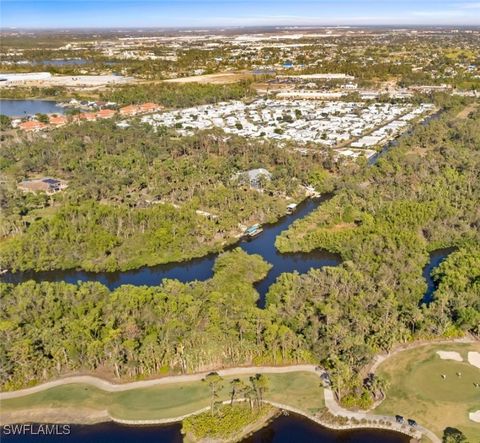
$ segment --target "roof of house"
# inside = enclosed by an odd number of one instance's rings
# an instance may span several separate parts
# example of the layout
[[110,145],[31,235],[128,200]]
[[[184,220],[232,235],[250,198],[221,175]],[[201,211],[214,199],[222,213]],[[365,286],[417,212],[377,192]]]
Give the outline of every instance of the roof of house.
[[94,113],[82,113],[78,114],[78,116],[79,119],[91,120],[95,120],[96,118],[96,114]]
[[147,102],[149,103],[144,103],[138,106],[139,108],[143,110],[146,109],[155,109],[159,108],[159,105],[156,104],[151,102]]
[[134,112],[138,112],[139,108],[137,105],[130,105],[120,108],[120,112],[123,113]]
[[111,117],[116,114],[114,110],[107,109],[103,109],[99,111],[98,111],[96,115],[99,117]]
[[49,118],[49,122],[52,124],[62,124],[67,122],[67,118],[63,116],[50,116]]
[[29,121],[23,122],[19,124],[19,126],[20,128],[25,130],[42,129],[46,127],[47,125],[39,121],[35,120],[31,120]]

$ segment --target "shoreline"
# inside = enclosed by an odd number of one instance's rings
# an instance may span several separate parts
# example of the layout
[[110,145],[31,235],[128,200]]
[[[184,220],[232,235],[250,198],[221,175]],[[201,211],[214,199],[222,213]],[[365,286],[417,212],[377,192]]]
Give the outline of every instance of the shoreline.
[[[200,260],[212,258],[240,246],[245,237],[241,231],[230,238],[226,238],[219,244],[215,245],[206,252],[199,255],[190,255],[178,260],[170,261],[163,261],[153,264],[146,264],[136,267],[127,267],[114,270],[87,270],[80,267],[49,269],[40,270],[32,269],[18,269],[14,270],[10,269],[6,269],[7,273],[0,275],[0,283],[9,283],[17,285],[25,282],[14,282],[2,281],[1,278],[13,277],[18,276],[39,274],[43,273],[64,272],[95,274],[93,275],[139,272],[146,269],[153,269],[159,267],[172,267],[185,265],[189,262],[202,261]],[[322,194],[320,196],[310,195],[306,195],[298,202],[296,210],[292,213],[282,213],[277,216],[271,221],[267,221],[262,224],[262,228],[272,227],[282,222],[282,220],[289,216],[295,215],[301,207],[310,201],[318,201],[318,205],[316,209],[322,204],[334,197],[334,192]],[[27,277],[27,281],[31,279]]]
[[[47,410],[29,409],[26,417],[24,411],[7,413],[7,417],[0,420],[0,426],[26,423],[65,424],[83,425],[87,426],[110,422],[116,423],[121,425],[137,427],[148,426],[165,426],[180,423],[187,418],[210,411],[210,407],[209,406],[182,416],[164,419],[142,420],[128,420],[115,417],[105,410],[63,408],[61,409],[51,408]],[[359,421],[355,422],[337,423],[312,415],[293,407],[264,399],[264,403],[268,404],[274,408],[272,413],[260,420],[247,426],[245,432],[240,433],[241,439],[251,435],[268,425],[285,412],[295,414],[305,418],[324,428],[336,431],[342,431],[362,429],[383,430],[401,433],[410,437],[420,439],[422,434],[419,430],[413,430],[402,425],[392,425],[379,419],[363,422]],[[244,399],[237,399],[236,404],[245,401]],[[226,400],[221,404],[230,404],[230,400]],[[21,414],[24,416],[17,418],[16,416]]]

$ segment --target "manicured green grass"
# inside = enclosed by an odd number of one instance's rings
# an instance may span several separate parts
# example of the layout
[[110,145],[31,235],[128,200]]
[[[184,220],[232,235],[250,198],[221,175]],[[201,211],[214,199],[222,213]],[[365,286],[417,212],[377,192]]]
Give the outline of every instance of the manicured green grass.
[[[43,392],[16,399],[2,401],[2,410],[5,411],[47,407],[52,408],[73,407],[82,407],[97,410],[108,410],[115,418],[128,419],[155,419],[179,417],[210,405],[210,392],[207,384],[199,381],[146,388],[114,393],[105,392],[87,385],[72,384],[50,389]],[[287,374],[267,374],[271,386],[265,395],[266,399],[300,408],[308,412],[314,412],[324,407],[323,390],[320,385],[319,377],[314,374],[306,372],[296,372]],[[227,377],[224,381],[219,400],[229,400],[230,387],[229,382],[236,377]],[[248,376],[238,377],[248,382]]]
[[[386,392],[387,398],[375,409],[375,413],[394,415],[399,414],[407,418],[412,418],[429,428],[441,437],[444,429],[449,426],[460,429],[472,442],[480,441],[480,424],[475,423],[469,419],[468,413],[480,409],[480,388],[475,388],[474,383],[480,383],[480,369],[469,364],[467,358],[468,351],[480,351],[480,345],[454,344],[450,345],[431,345],[400,353],[385,361],[380,367],[378,373],[387,379],[390,386]],[[442,350],[459,352],[465,361],[443,360],[435,353]],[[441,375],[447,375],[444,380]],[[456,373],[461,373],[460,378]]]

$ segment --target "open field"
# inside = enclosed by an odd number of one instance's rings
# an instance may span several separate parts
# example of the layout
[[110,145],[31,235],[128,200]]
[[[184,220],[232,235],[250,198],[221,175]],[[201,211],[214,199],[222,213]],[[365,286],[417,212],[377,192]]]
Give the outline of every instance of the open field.
[[[433,345],[402,352],[386,360],[378,369],[378,374],[386,378],[389,384],[386,394],[386,400],[375,409],[373,413],[394,415],[398,414],[408,418],[413,418],[427,427],[440,436],[446,427],[454,427],[460,429],[472,443],[480,440],[480,424],[475,423],[469,419],[468,413],[480,409],[480,388],[475,388],[474,383],[480,383],[480,370],[467,362],[467,351],[480,351],[480,344],[451,344],[449,345]],[[462,362],[451,360],[443,360],[437,355],[437,351],[449,351],[458,352],[464,358]],[[461,372],[461,376],[456,375]]]
[[212,84],[229,84],[238,82],[242,80],[247,80],[252,78],[252,75],[248,73],[219,73],[215,74],[209,74],[179,78],[165,80],[166,83],[189,83]]
[[[91,416],[100,415],[104,410],[118,419],[139,420],[167,419],[185,415],[209,406],[210,402],[209,386],[201,381],[194,381],[132,390],[121,392],[106,392],[88,385],[72,384],[54,388],[24,397],[2,401],[2,415],[14,413],[16,417],[23,417],[24,412],[26,417],[32,410],[36,411],[57,409],[58,413],[62,414],[63,410],[70,411],[74,409],[85,412],[89,411]],[[266,399],[296,407],[311,413],[324,407],[324,397],[319,378],[316,374],[305,372],[296,372],[283,374],[267,374],[271,385],[265,396]],[[218,401],[228,400],[230,395],[230,381],[237,377],[231,376],[224,379],[223,388],[219,396]],[[248,382],[248,376],[241,376],[240,379]]]

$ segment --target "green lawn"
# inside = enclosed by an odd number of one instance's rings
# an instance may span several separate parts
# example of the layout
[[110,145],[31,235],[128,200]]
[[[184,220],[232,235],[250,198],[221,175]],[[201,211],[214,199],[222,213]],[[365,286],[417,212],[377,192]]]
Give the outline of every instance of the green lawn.
[[[85,385],[73,384],[55,388],[39,393],[16,399],[2,401],[2,411],[6,411],[47,407],[52,408],[73,407],[82,407],[97,410],[108,410],[115,418],[130,419],[155,419],[177,417],[200,409],[210,405],[209,387],[204,382],[190,382],[188,383],[179,383],[166,386],[159,386],[115,393],[110,393]],[[318,375],[306,372],[296,372],[287,374],[267,374],[271,386],[265,396],[267,399],[300,408],[308,412],[314,412],[324,407],[323,391]],[[224,386],[220,395],[220,400],[227,400],[229,396],[229,383],[234,377],[227,377],[224,382]],[[248,376],[240,378],[248,382]]]
[[[480,345],[453,344],[451,345],[431,345],[400,353],[387,360],[379,367],[378,374],[385,377],[388,381],[390,386],[387,391],[387,398],[375,409],[376,413],[393,415],[398,414],[414,419],[429,428],[439,436],[443,435],[443,430],[448,426],[460,429],[472,443],[480,441],[480,425],[469,420],[468,413],[480,409],[480,388],[475,388],[474,383],[480,383],[480,369],[469,364],[467,358],[468,351],[480,351]],[[435,353],[439,350],[459,352],[465,361],[443,360]],[[446,379],[442,379],[442,374],[446,375]],[[457,376],[456,373],[461,373],[461,377]]]

